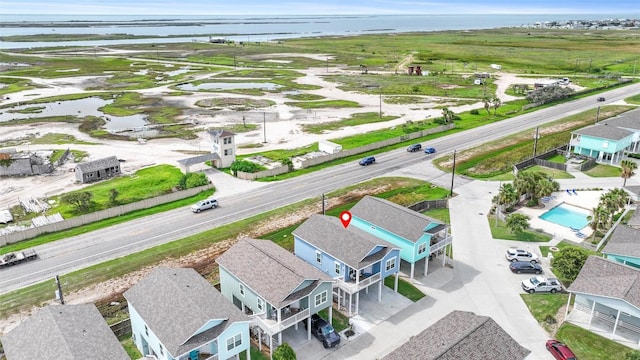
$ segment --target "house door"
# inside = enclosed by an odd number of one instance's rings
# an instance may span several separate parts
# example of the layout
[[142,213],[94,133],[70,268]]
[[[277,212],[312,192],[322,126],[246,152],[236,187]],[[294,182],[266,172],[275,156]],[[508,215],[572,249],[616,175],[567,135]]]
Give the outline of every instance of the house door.
[[149,347],[147,342],[145,338],[143,337],[141,337],[142,347],[142,352],[143,356],[150,355],[149,351]]
[[234,295],[233,294],[232,299],[233,304],[241,310],[242,310],[242,301],[239,299]]

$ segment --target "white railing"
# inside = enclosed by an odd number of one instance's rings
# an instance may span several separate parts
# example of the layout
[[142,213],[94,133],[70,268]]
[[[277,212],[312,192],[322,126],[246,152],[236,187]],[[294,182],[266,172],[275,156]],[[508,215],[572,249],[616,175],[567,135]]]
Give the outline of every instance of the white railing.
[[452,243],[453,236],[447,236],[445,239],[440,241],[435,244],[431,245],[430,249],[430,253],[434,253],[442,249],[448,245]]
[[218,355],[216,354],[213,355],[205,359],[206,360],[218,360]]
[[381,277],[381,273],[377,273],[361,280],[357,283],[353,282],[346,282],[340,279],[337,280],[337,285],[342,289],[351,294],[355,293],[363,289],[376,282],[380,281]]
[[254,319],[257,325],[270,335],[274,335],[299,322],[309,317],[310,312],[308,308],[289,316],[280,322],[273,320],[264,319],[259,317],[255,317]]

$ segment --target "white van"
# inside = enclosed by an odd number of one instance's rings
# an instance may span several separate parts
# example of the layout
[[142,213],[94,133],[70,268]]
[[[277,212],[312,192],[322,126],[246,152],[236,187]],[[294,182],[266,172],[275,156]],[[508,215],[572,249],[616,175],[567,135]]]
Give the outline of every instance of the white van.
[[218,206],[218,202],[216,199],[212,198],[207,198],[207,199],[199,201],[191,207],[192,212],[197,213],[201,211],[213,208],[217,208]]

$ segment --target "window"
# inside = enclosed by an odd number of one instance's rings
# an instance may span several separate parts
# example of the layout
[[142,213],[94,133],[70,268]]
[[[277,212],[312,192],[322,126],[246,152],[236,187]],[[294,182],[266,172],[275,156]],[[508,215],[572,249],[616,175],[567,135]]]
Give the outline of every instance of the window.
[[241,296],[245,296],[245,291],[244,286],[243,284],[239,284],[239,292]]
[[315,307],[317,307],[326,302],[327,300],[327,291],[323,291],[323,292],[316,295],[315,298]]
[[231,155],[233,154],[233,150],[231,149],[225,149],[224,151],[224,155]]
[[227,342],[227,351],[230,351],[238,347],[242,344],[242,336],[240,333],[236,335],[227,339],[226,344]]
[[320,251],[316,251],[316,261],[318,264],[322,264],[322,253]]
[[341,273],[341,265],[340,263],[336,261],[335,264],[335,271],[336,275],[340,275]]
[[149,334],[147,325],[146,324],[144,325],[145,333],[148,337]]
[[232,140],[231,142],[231,137],[226,137],[223,139],[223,143],[226,144],[231,144]]
[[426,243],[421,243],[419,246],[418,250],[418,254],[421,254],[425,252],[426,250]]
[[265,304],[263,299],[261,298],[257,298],[257,308],[260,312],[264,311],[264,306]]
[[162,355],[164,355],[164,352],[162,344],[159,344],[159,348],[161,356]]
[[395,268],[396,264],[396,259],[394,256],[394,258],[387,260],[385,264],[385,268],[387,272]]

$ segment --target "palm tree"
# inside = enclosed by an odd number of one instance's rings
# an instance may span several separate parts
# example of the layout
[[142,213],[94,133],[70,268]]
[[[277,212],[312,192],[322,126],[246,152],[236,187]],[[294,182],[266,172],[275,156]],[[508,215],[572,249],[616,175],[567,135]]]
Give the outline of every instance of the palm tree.
[[626,186],[626,182],[628,178],[629,178],[635,174],[633,171],[637,169],[637,165],[634,161],[628,160],[622,160],[620,164],[622,169],[621,177],[625,180],[624,181],[623,186]]
[[601,229],[601,225],[607,222],[610,215],[610,213],[607,209],[600,205],[592,209],[592,214],[586,218],[590,221],[589,226],[593,229],[593,233],[592,242],[595,238],[596,232]]
[[506,224],[513,233],[520,233],[529,227],[529,217],[523,214],[517,213],[513,213],[506,218]]
[[497,109],[501,106],[501,101],[498,97],[492,99],[492,106],[494,109],[494,115],[498,114],[497,113]]
[[484,107],[486,111],[490,114],[490,109],[489,111],[491,104],[489,98],[485,98],[487,97],[483,98]]
[[505,205],[509,206],[516,202],[518,198],[518,194],[515,187],[510,183],[504,183],[500,188],[497,199],[498,203],[498,210],[501,205]]

